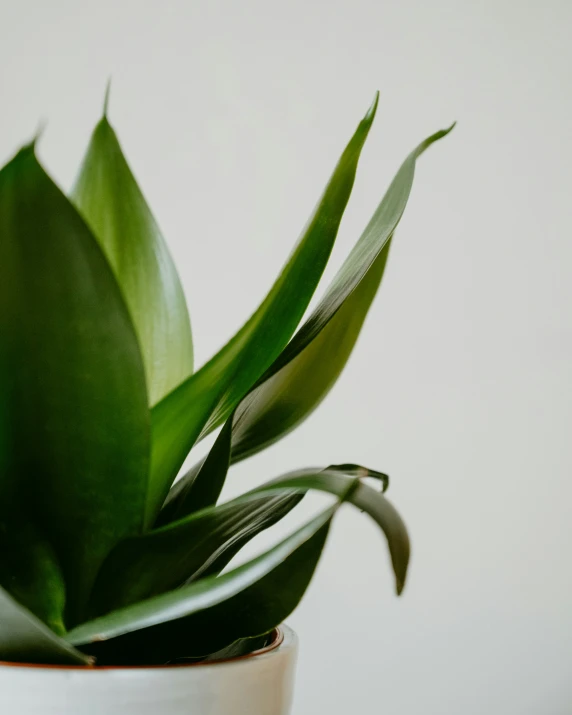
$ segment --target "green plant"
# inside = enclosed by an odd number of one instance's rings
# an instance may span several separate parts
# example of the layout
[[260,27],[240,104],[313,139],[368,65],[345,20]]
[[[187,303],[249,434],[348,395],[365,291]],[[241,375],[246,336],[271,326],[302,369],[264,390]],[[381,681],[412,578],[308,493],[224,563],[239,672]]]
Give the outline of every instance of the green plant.
[[[0,172],[0,365],[0,659],[46,663],[156,663],[252,649],[296,607],[310,581],[338,505],[347,501],[372,516],[387,537],[398,593],[403,589],[409,554],[408,534],[398,514],[382,494],[388,484],[385,475],[353,465],[306,469],[284,475],[224,504],[217,503],[230,465],[260,451],[296,427],[322,400],[344,367],[384,273],[391,241],[408,199],[418,156],[451,129],[430,136],[407,157],[362,235],[308,320],[296,331],[326,265],[353,185],[358,159],[376,113],[377,96],[342,155],[327,186],[290,259],[262,304],[233,338],[196,373],[188,313],[179,280],[162,237],[125,160],[105,112],[94,133],[71,197],[65,197],[39,165],[33,145],[24,147]],[[240,567],[221,573],[245,543],[286,515],[309,489],[332,493],[337,501],[275,546]],[[185,458],[197,441],[223,425],[209,454],[172,486]],[[380,479],[382,491],[369,485],[364,477]]]

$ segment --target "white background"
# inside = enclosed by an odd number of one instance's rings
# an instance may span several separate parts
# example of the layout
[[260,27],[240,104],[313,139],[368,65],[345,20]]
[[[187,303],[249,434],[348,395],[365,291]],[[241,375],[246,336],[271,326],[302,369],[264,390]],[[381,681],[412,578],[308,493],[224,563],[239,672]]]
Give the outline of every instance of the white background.
[[190,304],[199,363],[220,346],[255,308],[287,256],[342,149],[378,87],[382,91],[378,117],[364,152],[353,196],[331,263],[334,270],[357,238],[401,160],[421,138],[457,119],[456,131],[422,157],[408,211],[397,236],[384,283],[356,352],[336,389],[308,423],[276,447],[236,468],[230,489],[238,490],[297,466],[354,460],[392,474],[391,496],[409,524],[414,549],[408,586],[401,600],[394,597],[384,542],[366,518],[347,509],[337,522],[313,585],[291,622],[301,636],[302,648],[294,715],[430,715],[558,715],[572,712],[572,533],[570,525],[572,490],[571,272],[572,98],[570,89],[572,4],[567,0],[411,1],[351,0],[230,1],[0,0],[0,157],[5,160],[47,120],[39,153],[56,180],[69,187],[101,107],[107,76],[113,75],[110,117],[175,255]]

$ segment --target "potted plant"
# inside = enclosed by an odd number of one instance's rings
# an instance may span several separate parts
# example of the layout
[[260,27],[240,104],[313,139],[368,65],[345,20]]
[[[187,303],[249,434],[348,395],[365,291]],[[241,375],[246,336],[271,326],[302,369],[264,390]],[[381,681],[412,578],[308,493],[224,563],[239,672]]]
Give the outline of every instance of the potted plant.
[[[218,503],[229,466],[266,448],[300,424],[327,394],[348,359],[384,273],[390,245],[409,196],[417,157],[450,129],[431,135],[407,157],[362,235],[308,320],[298,327],[326,265],[353,185],[359,156],[375,116],[377,97],[345,149],[292,255],[265,300],[233,338],[201,368],[194,373],[191,329],[183,292],[164,241],[127,164],[106,112],[95,130],[71,196],[61,193],[37,160],[33,144],[24,147],[0,172],[0,382],[0,710],[4,715],[193,713],[197,715],[278,715],[288,712],[296,650],[296,637],[283,623],[305,594],[339,505],[347,502],[372,516],[387,538],[398,594],[404,587],[410,546],[403,521],[385,497],[386,475],[352,464],[303,469],[280,476],[231,501]],[[263,554],[237,567],[225,568],[246,543],[289,513],[309,489],[330,493],[336,501]],[[199,440],[221,427],[209,454],[175,482],[188,453]]]

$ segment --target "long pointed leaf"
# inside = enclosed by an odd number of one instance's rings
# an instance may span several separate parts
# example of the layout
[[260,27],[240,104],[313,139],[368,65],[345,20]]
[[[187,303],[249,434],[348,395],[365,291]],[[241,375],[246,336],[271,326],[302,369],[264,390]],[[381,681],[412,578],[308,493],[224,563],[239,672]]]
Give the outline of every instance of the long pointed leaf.
[[0,375],[9,416],[8,434],[3,436],[6,448],[2,493],[18,493],[56,550],[68,587],[68,623],[79,619],[101,561],[118,541],[141,531],[147,487],[149,440],[149,416],[143,366],[131,320],[109,265],[82,218],[37,163],[33,148],[27,147],[0,171],[0,263],[3,277],[0,286]]
[[[316,309],[270,368],[240,403],[232,417],[233,421],[230,462],[235,463],[269,446],[294,429],[309,416],[325,397],[337,379],[350,356],[383,276],[393,234],[404,212],[413,182],[416,160],[430,145],[447,135],[453,127],[434,134],[421,143],[404,161],[374,215]],[[210,472],[193,467],[177,483],[168,495],[160,523],[179,518],[194,511],[193,496],[201,482],[210,479]]]
[[329,183],[294,252],[265,300],[246,324],[207,364],[154,407],[152,418],[152,454],[151,491],[148,515],[150,524],[158,512],[179,469],[196,440],[225,421],[238,403],[282,351],[296,328],[314,292],[328,259],[353,186],[358,160],[373,120],[378,96],[360,124],[338,163]]
[[[262,603],[252,590],[258,586],[267,596],[266,607],[271,609],[277,600],[289,600],[293,591],[305,591],[321,552],[334,511],[331,509],[312,520],[272,549],[229,573],[201,580],[176,590],[119,610],[83,624],[67,634],[66,639],[75,646],[85,646],[128,634],[130,642],[124,641],[130,651],[134,651],[142,645],[147,635],[149,645],[157,649],[154,657],[163,660],[162,651],[170,651],[168,659],[189,655],[207,655],[203,643],[195,643],[195,634],[204,638],[199,619],[206,623],[211,608],[219,619],[232,600],[247,598],[246,607],[255,615]],[[148,630],[158,626],[162,631],[168,624],[180,629],[185,628],[189,644],[184,653],[161,647],[161,640],[171,641],[173,636],[171,629],[165,639],[158,631]],[[216,628],[211,633],[212,650],[216,651],[240,638],[252,635],[238,618],[232,630],[242,631],[236,636],[234,632],[220,638]],[[309,566],[304,572],[303,584],[298,583],[303,566]],[[269,629],[260,629],[258,633],[265,632]]]
[[449,128],[436,132],[418,145],[404,161],[362,235],[330,285],[326,293],[310,317],[298,332],[269,370],[265,377],[274,374],[302,351],[323,329],[341,307],[346,299],[357,287],[391,238],[405,210],[412,186],[417,159],[433,144],[448,135],[456,124],[452,124]]
[[[346,501],[368,514],[378,525],[385,535],[388,545],[395,578],[396,593],[400,594],[404,588],[410,553],[409,539],[405,525],[398,513],[388,500],[380,493],[361,481],[363,475],[378,478],[385,484],[386,475],[354,465],[335,465],[326,469],[298,470],[269,482],[257,488],[257,492],[291,489],[302,491],[314,490],[326,492],[335,495],[342,502]],[[350,475],[360,474],[360,476],[349,476],[341,470],[349,468]]]
[[90,663],[92,659],[77,650],[66,641],[55,634],[43,623],[0,587],[0,660],[25,663],[69,665],[85,665]]
[[400,168],[367,227],[317,307],[256,387],[241,404],[236,413],[233,433],[232,462],[236,462],[265,448],[299,425],[319,404],[337,379],[352,351],[367,313],[382,278],[387,260],[391,238],[404,212],[413,182],[417,159],[430,145],[447,135],[453,126],[427,138],[410,154]]
[[[260,556],[221,576],[210,576],[175,590],[110,613],[80,626],[67,636],[72,644],[81,645],[124,636],[108,648],[112,658],[137,657],[144,652],[147,659],[152,652],[161,660],[168,652],[173,657],[201,655],[225,646],[238,639],[267,631],[281,622],[299,602],[310,580],[318,561],[330,521],[337,509],[336,505],[309,522],[291,536]],[[409,555],[409,542],[404,525],[396,511],[382,495],[356,478],[343,475],[334,469],[296,472],[263,485],[258,492],[292,489],[299,490],[316,489],[335,494],[341,502],[347,501],[364,510],[377,522],[387,538],[396,576],[397,593],[402,591]],[[105,646],[98,646],[88,651],[105,658]]]
[[[305,348],[276,373],[264,381],[241,402],[236,412],[232,433],[231,462],[235,463],[266,448],[293,430],[316,409],[334,385],[350,357],[370,307],[379,287],[386,265],[389,248],[389,241],[368,272],[331,319]],[[184,487],[183,479],[180,488]]]
[[300,495],[291,491],[287,493],[270,495],[251,494],[231,502],[197,512],[185,520],[124,541],[116,547],[102,567],[93,594],[92,615],[96,616],[170,590],[213,573],[219,573],[244,544],[285,516],[300,500]]
[[115,133],[105,115],[95,129],[71,197],[97,238],[112,268],[126,300],[142,350],[147,380],[150,404],[156,403],[193,372],[193,349],[190,322],[184,295],[174,264],[156,222],[126,161]]
[[[309,488],[331,493],[342,499],[353,486],[356,478],[371,477],[381,479],[385,487],[387,483],[387,476],[356,465],[340,465],[322,469],[300,470],[274,480],[220,506],[203,509],[180,521],[127,540],[118,545],[102,567],[94,593],[94,614],[113,610],[178,587],[185,582],[190,582],[221,571],[246,543],[289,513]],[[399,590],[404,580],[409,552],[400,544],[407,539],[405,529],[398,517],[394,527],[389,515],[394,511],[383,499],[384,517],[378,516],[378,523],[389,530],[388,538]]]

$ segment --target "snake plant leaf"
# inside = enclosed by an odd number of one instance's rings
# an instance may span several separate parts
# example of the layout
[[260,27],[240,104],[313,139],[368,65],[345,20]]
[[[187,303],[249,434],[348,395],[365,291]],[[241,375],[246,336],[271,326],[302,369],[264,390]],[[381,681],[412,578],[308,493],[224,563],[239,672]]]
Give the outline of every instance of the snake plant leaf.
[[[118,610],[82,624],[68,633],[65,638],[71,645],[84,647],[93,642],[99,643],[128,634],[134,639],[139,635],[150,636],[149,644],[154,648],[160,644],[150,629],[157,626],[163,629],[168,622],[182,629],[184,625],[190,625],[192,616],[198,632],[202,631],[198,620],[207,621],[209,609],[217,609],[216,615],[223,616],[225,610],[232,610],[232,599],[247,597],[248,610],[257,611],[260,605],[258,598],[253,599],[253,589],[261,585],[267,597],[264,608],[271,608],[278,601],[291,601],[296,596],[301,596],[310,579],[322,549],[336,507],[332,507],[311,520],[271,549],[241,566],[218,577],[213,576],[192,583],[175,590]],[[249,628],[242,629],[239,618],[228,637],[213,647],[203,650],[202,644],[196,651],[193,644],[194,636],[190,639],[188,652],[184,654],[172,650],[172,657],[202,655],[218,650],[243,637],[249,637],[257,633],[247,633]],[[275,626],[256,631],[262,633]],[[274,583],[274,587],[268,588],[270,581]]]
[[230,463],[233,417],[231,416],[224,425],[208,455],[188,471],[182,479],[178,480],[170,490],[154,526],[158,527],[177,520],[216,503],[224,486]]
[[245,397],[236,410],[232,435],[231,461],[235,463],[268,447],[292,431],[316,409],[334,385],[344,368],[353,350],[370,307],[379,287],[386,264],[389,246],[389,241],[358,286],[346,299],[333,317],[307,346],[284,366]]
[[[149,451],[149,414],[143,365],[135,332],[120,291],[106,259],[80,215],[42,169],[32,147],[26,147],[0,171],[0,263],[4,275],[0,284],[0,361],[3,390],[10,419],[5,449],[2,493],[17,493],[54,548],[66,578],[68,602],[67,617],[71,625],[79,618],[100,564],[118,541],[141,531],[146,497]],[[121,464],[121,479],[116,473]]]
[[0,586],[4,589],[21,605],[30,611],[53,631],[59,635],[63,635],[65,631],[64,620],[64,612],[66,593],[64,578],[54,550],[41,532],[28,516],[25,509],[18,510],[15,503],[11,499],[10,506],[0,517]]
[[296,427],[316,408],[334,384],[350,356],[385,269],[390,242],[388,242],[364,278],[314,340],[274,375],[265,380],[242,400],[218,437],[207,459],[193,466],[170,490],[158,518],[158,525],[177,520],[207,505],[199,500],[201,493],[207,492],[215,497],[211,503],[215,502],[222,489],[230,463],[235,463],[271,445]]
[[95,642],[81,648],[102,664],[143,663],[164,663],[167,658],[203,658],[230,645],[237,640],[259,634],[277,626],[295,610],[309,585],[323,549],[328,533],[330,522],[329,518],[316,530],[317,522],[311,525],[315,531],[294,549],[295,540],[288,544],[281,544],[283,553],[275,552],[276,562],[273,569],[266,569],[268,562],[258,564],[260,578],[256,581],[251,581],[246,570],[240,575],[244,577],[243,587],[239,589],[238,580],[233,583],[221,576],[217,580],[221,599],[226,586],[233,596],[205,610],[194,611],[190,616],[165,622],[150,628],[143,628],[111,640]]
[[252,538],[277,522],[299,503],[301,496],[291,491],[272,495],[250,494],[216,507],[210,507],[195,513],[186,519],[126,540],[117,546],[105,562],[97,579],[93,594],[91,614],[96,616],[165,592],[213,573],[219,573],[235,554]]
[[[264,497],[260,502],[261,512],[257,512],[257,502],[260,490],[264,491],[264,487],[256,489],[245,495],[245,504],[237,504],[244,518],[241,522],[241,528],[234,539],[228,538],[226,542],[222,539],[216,542],[219,547],[214,555],[209,558],[200,569],[186,580],[190,581],[220,573],[249,541],[266,529],[281,520],[297,506],[305,494],[305,490],[300,488],[302,484],[298,483],[292,494],[288,493],[276,497],[272,495]],[[386,490],[389,484],[389,477],[385,474],[354,464],[340,464],[327,467],[327,472],[340,472],[346,476],[353,476],[362,479],[368,477],[382,481],[382,491]],[[219,507],[221,513],[229,506],[235,510],[237,506],[236,501]],[[253,498],[252,505],[247,502]],[[320,491],[329,491],[323,487]],[[168,537],[165,541],[170,541],[172,537]],[[172,553],[173,545],[168,549]],[[210,550],[214,544],[211,540]]]
[[[259,497],[260,492],[264,493],[270,488],[270,493],[261,504],[267,517],[263,520],[250,518],[248,502],[243,505],[244,515],[248,520],[235,540],[230,539],[225,543],[221,543],[214,556],[207,561],[194,578],[220,573],[245,545],[265,529],[284,518],[300,502],[307,490],[312,488],[331,493],[342,499],[346,488],[352,487],[350,482],[332,482],[330,478],[320,485],[308,480],[308,474],[296,472],[290,476],[279,478],[278,488],[285,489],[285,479],[294,478],[289,483],[288,491],[277,500],[273,495],[277,483],[271,482],[258,488],[243,496],[246,500]],[[340,472],[344,477],[353,476],[360,479],[367,477],[381,481],[383,492],[388,487],[388,475],[357,465],[345,464],[343,465],[330,465],[325,472]],[[407,555],[403,571],[403,579],[407,566]],[[398,555],[395,560],[399,563],[400,559]],[[231,504],[235,508],[235,501]],[[318,470],[320,474],[324,470]]]
[[[364,232],[315,310],[274,363],[239,404],[233,415],[230,463],[235,463],[262,450],[282,438],[306,419],[325,397],[338,378],[351,354],[384,274],[393,234],[404,212],[412,186],[417,158],[432,144],[445,136],[453,129],[454,125],[430,136],[414,149],[403,163]],[[209,478],[209,472],[193,467],[177,483],[168,495],[161,519],[163,523],[193,511],[192,491],[197,489],[199,482]]]
[[236,412],[232,440],[232,463],[237,462],[267,447],[295,428],[319,405],[341,373],[353,349],[368,311],[382,279],[388,256],[391,238],[404,212],[412,187],[417,159],[432,144],[447,135],[454,126],[431,135],[411,152],[400,168],[371,220],[324,296],[312,314],[258,384],[242,402]]
[[204,366],[154,407],[152,414],[152,460],[148,517],[150,524],[154,520],[184,460],[197,439],[224,422],[238,403],[283,350],[301,320],[325,267],[333,246],[341,220],[353,186],[359,157],[375,115],[377,96],[343,153],[326,188],[291,257],[266,298],[254,314],[232,339]]
[[[177,657],[203,655],[228,645],[236,640],[268,631],[279,624],[299,602],[311,578],[320,555],[330,521],[340,504],[346,501],[367,512],[378,524],[387,538],[396,578],[397,593],[401,592],[404,584],[409,556],[409,542],[406,529],[399,515],[383,495],[356,477],[347,476],[335,470],[302,470],[293,472],[263,485],[249,494],[273,493],[294,490],[304,492],[312,488],[338,496],[338,504],[310,521],[292,535],[260,556],[221,576],[212,575],[192,582],[188,585],[111,612],[78,627],[67,636],[71,644],[78,645],[125,636],[121,643],[111,645],[116,658],[123,648],[129,650],[129,660],[141,653],[150,658],[150,647],[159,657],[163,653],[176,653]],[[162,532],[183,537],[185,528],[201,515],[195,515],[189,519],[165,528]],[[150,572],[160,559],[155,558],[146,565]],[[99,658],[104,654],[97,648],[88,651]],[[175,548],[178,540],[173,538],[172,543]]]
[[7,591],[0,587],[0,660],[41,664],[74,665],[85,665],[93,662],[90,657],[82,653],[56,634],[28,610],[17,602]]
[[[103,565],[94,590],[92,612],[96,615],[120,608],[210,575],[220,573],[245,544],[266,529],[278,522],[294,508],[309,488],[331,493],[342,499],[347,491],[352,488],[356,478],[373,477],[381,480],[385,489],[388,479],[386,475],[357,465],[347,464],[303,471],[298,471],[258,487],[244,495],[222,505],[203,509],[182,520],[126,540],[117,546]],[[389,543],[399,580],[404,580],[408,557],[393,546],[402,542],[392,534],[400,531],[393,529]],[[383,507],[392,513],[392,508],[382,501]],[[390,523],[379,516],[378,523]]]
[[184,295],[177,272],[163,237],[125,158],[116,135],[105,115],[94,130],[85,158],[71,195],[72,200],[92,230],[108,260],[124,295],[141,346],[146,374],[150,405],[156,403],[193,372],[193,347],[189,317]]
[[[171,523],[215,504],[223,488],[229,466],[233,420],[231,416],[221,431],[207,457],[199,463],[182,479],[177,482],[171,490],[155,524],[156,528]],[[387,490],[389,483],[388,475],[355,464],[329,465],[328,471],[338,471],[344,474],[363,478],[368,477],[378,479],[382,482],[383,491]],[[293,503],[292,508],[297,504]]]
[[410,554],[410,544],[406,527],[398,512],[384,496],[363,481],[364,476],[380,480],[384,486],[387,482],[387,475],[356,465],[334,465],[325,469],[298,470],[266,483],[256,489],[258,493],[271,492],[275,490],[292,489],[304,492],[314,490],[329,493],[337,497],[341,503],[347,502],[368,514],[378,525],[386,537],[395,578],[396,593],[400,595],[404,589]]
[[233,421],[231,416],[225,424],[218,436],[213,446],[205,458],[200,462],[182,479],[177,482],[170,491],[156,522],[156,526],[175,521],[195,511],[199,511],[216,503],[224,485],[230,464],[231,442]]

